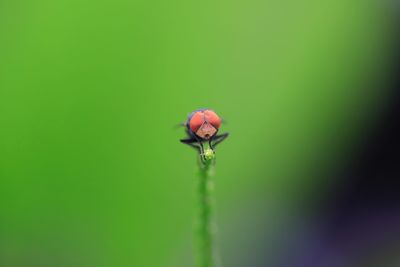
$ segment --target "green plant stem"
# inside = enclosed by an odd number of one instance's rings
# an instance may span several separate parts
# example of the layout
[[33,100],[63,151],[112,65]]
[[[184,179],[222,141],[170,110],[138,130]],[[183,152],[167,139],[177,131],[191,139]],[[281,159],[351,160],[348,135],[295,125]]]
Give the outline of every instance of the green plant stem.
[[213,159],[201,164],[200,165],[198,184],[198,202],[199,208],[197,222],[197,230],[196,228],[198,242],[197,247],[197,263],[196,267],[215,267],[215,259],[213,243],[213,231],[214,227],[212,218],[213,214],[213,201],[212,196],[213,182],[211,176],[214,167],[213,164]]

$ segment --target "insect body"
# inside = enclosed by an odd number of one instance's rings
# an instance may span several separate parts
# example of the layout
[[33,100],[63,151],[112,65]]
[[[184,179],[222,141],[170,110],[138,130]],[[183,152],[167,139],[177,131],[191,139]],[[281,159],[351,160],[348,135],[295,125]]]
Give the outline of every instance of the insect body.
[[[183,143],[191,146],[197,149],[203,161],[209,160],[214,153],[215,146],[224,140],[228,135],[228,133],[218,135],[218,131],[221,124],[221,120],[215,112],[209,109],[200,109],[196,110],[189,114],[187,120],[184,125],[186,128],[187,138],[179,140]],[[204,143],[208,143],[208,149],[204,150]]]

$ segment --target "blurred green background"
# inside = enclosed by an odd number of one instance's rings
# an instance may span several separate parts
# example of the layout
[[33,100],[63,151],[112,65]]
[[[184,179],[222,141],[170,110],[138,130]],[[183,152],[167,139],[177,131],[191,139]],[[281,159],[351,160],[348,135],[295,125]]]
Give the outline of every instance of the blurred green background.
[[[167,267],[192,266],[192,229],[196,164],[196,153],[178,142],[184,135],[183,129],[174,129],[192,110],[203,107],[212,108],[227,121],[222,130],[232,134],[217,150],[216,195],[218,206],[219,244],[224,266],[256,266],[257,255],[285,253],[283,241],[289,234],[286,229],[296,229],[294,217],[312,210],[323,191],[333,183],[324,172],[334,165],[346,160],[346,151],[351,150],[352,141],[368,128],[371,115],[383,106],[387,98],[385,90],[375,88],[386,66],[390,26],[381,7],[372,1],[341,0],[331,1],[125,1],[58,0],[16,1],[0,0],[0,266],[104,266]],[[260,235],[270,241],[259,251]]]

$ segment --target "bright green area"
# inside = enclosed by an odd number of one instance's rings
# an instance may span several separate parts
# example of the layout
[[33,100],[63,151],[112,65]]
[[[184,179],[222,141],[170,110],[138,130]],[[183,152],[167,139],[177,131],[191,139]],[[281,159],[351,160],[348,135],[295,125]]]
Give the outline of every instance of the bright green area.
[[[217,148],[216,182],[221,249],[225,267],[247,266],[250,255],[242,241],[272,230],[279,237],[281,224],[289,224],[290,211],[305,212],[317,202],[319,192],[333,182],[323,171],[341,160],[345,150],[368,126],[368,117],[385,99],[385,90],[372,90],[385,62],[386,26],[380,9],[367,1],[338,0],[334,1],[125,1],[58,0],[14,1],[1,0],[0,8],[0,266],[32,266],[189,267],[192,261],[192,222],[194,211],[194,182],[197,165],[195,152],[177,141],[184,136],[183,129],[175,130],[174,125],[185,120],[187,113],[201,107],[211,107],[228,122],[222,128],[232,135]],[[261,219],[273,215],[274,221]]]

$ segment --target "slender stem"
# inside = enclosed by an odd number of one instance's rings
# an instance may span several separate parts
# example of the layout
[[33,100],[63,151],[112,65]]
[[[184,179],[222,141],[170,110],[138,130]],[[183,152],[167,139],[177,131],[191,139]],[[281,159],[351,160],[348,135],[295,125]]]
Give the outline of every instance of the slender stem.
[[214,228],[212,216],[213,216],[213,200],[212,196],[213,182],[211,176],[213,169],[213,159],[200,164],[200,167],[198,183],[198,196],[199,206],[196,231],[198,240],[197,247],[197,263],[196,267],[216,267],[215,258],[213,244],[213,236]]

